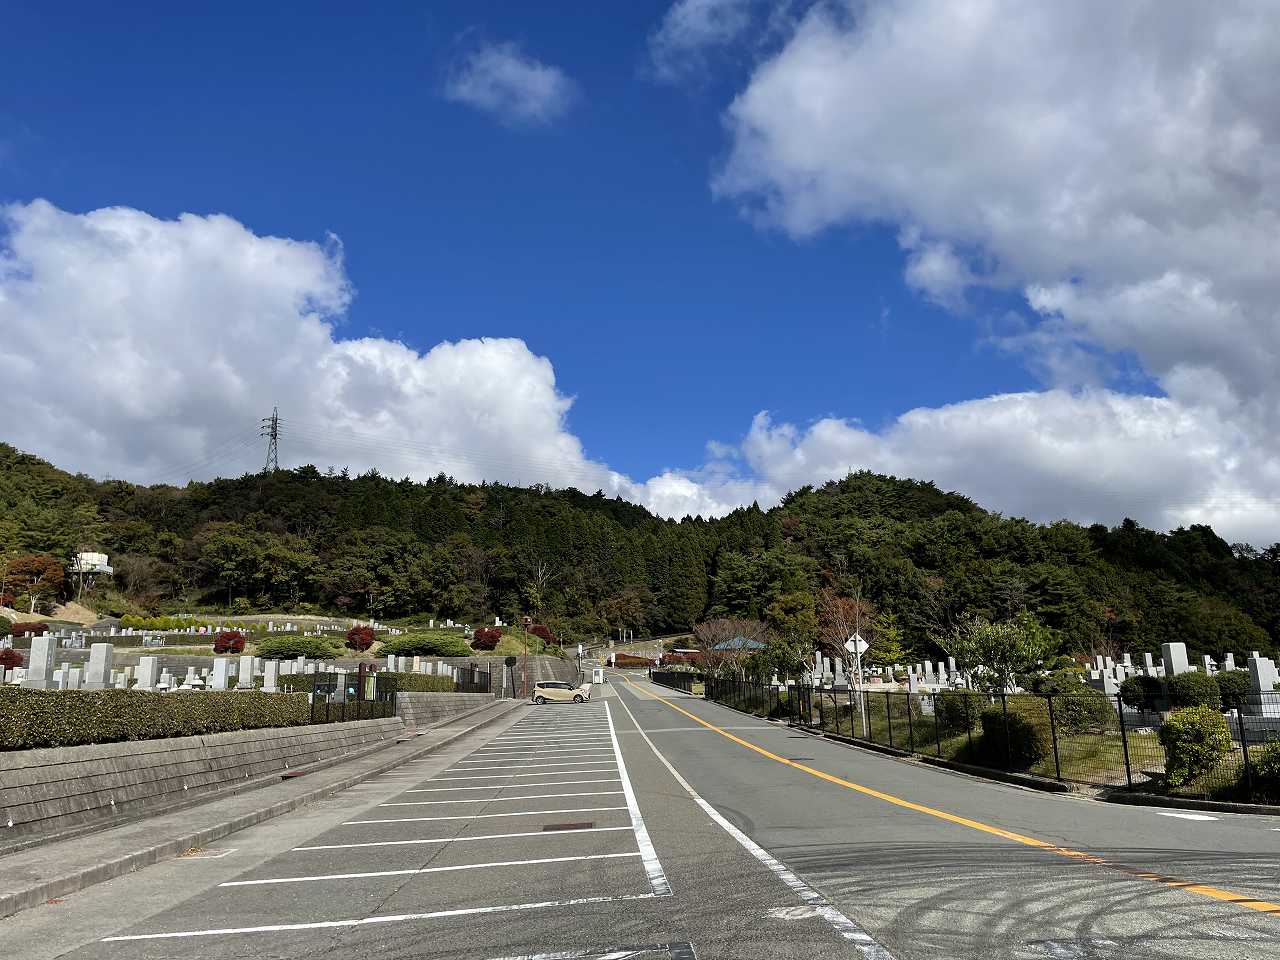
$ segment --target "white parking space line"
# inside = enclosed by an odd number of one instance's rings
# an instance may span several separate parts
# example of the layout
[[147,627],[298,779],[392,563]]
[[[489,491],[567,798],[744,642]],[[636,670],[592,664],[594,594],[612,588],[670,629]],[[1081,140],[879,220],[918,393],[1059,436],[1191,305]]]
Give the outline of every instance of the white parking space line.
[[628,826],[597,827],[577,829],[570,831],[541,831],[504,833],[491,835],[459,836],[447,838],[417,839],[303,846],[293,848],[293,851],[310,851],[408,845],[422,845],[480,841],[515,838],[553,838],[586,833],[630,831],[632,827]]
[[[531,767],[562,767],[598,764],[604,761],[595,759],[585,759],[578,761],[569,761],[546,763],[531,761],[521,763],[505,765],[493,765],[486,761],[484,766],[461,768],[459,764],[450,770],[499,770],[508,769],[512,770],[527,769]],[[493,761],[494,764],[501,763],[505,761]],[[462,761],[459,763],[468,763],[468,761]]]
[[523,784],[519,785],[513,784],[507,786],[494,784],[459,787],[431,788],[419,788],[407,790],[403,793],[410,794],[428,792],[454,792],[462,790],[502,790],[517,786],[530,787],[545,785],[550,786],[556,786],[605,783],[612,782],[620,782],[618,777],[583,780],[558,781],[536,784]]
[[620,795],[622,791],[573,792],[541,795],[452,800],[436,800],[389,802],[379,804],[380,807],[399,807],[410,806],[473,803],[491,803],[550,798],[593,796]]
[[266,933],[356,927],[377,924],[438,919],[528,910],[578,906],[586,904],[649,900],[655,898],[652,893],[633,895],[591,897],[517,904],[463,908],[410,914],[389,915],[337,920],[227,928],[114,936],[103,938],[101,942],[113,942],[221,936],[235,934]]
[[218,887],[238,887],[286,884],[338,880],[364,879],[378,877],[427,874],[464,871],[468,870],[503,867],[538,865],[543,864],[641,857],[641,852],[634,852],[570,856],[443,866],[353,873],[232,881],[220,883]]
[[1159,816],[1182,819],[1193,821],[1219,821],[1219,817],[1204,814],[1171,812],[1165,811],[1153,811]]
[[699,795],[658,749],[642,728],[625,703],[619,699],[622,709],[627,713],[636,729],[656,757],[696,804],[746,850],[772,872],[806,904],[814,908],[815,912],[859,951],[866,960],[894,960],[891,954],[857,923],[842,912],[825,897],[806,883],[792,871],[730,822],[714,807]]
[[628,806],[609,806],[605,807],[575,808],[554,810],[541,810],[431,817],[396,818],[348,821],[341,825],[364,825],[368,824],[424,822],[479,819],[521,816],[528,816],[571,813],[628,810]]
[[567,774],[573,775],[589,773],[606,772],[617,772],[613,766],[601,766],[587,769],[568,771],[550,771],[539,773],[515,774],[501,774],[452,777],[437,777],[429,778],[422,782],[462,781],[499,779],[503,780],[515,778],[520,779],[550,776],[557,776]]
[[628,776],[608,705],[604,707],[609,718],[611,736],[619,774],[633,829],[651,887],[655,896],[667,896],[672,894],[671,887],[655,851]]
[[534,755],[572,755],[608,751],[608,742],[597,745],[588,744],[574,745],[565,747],[555,746],[516,746],[497,748],[491,748],[475,751],[471,756]]

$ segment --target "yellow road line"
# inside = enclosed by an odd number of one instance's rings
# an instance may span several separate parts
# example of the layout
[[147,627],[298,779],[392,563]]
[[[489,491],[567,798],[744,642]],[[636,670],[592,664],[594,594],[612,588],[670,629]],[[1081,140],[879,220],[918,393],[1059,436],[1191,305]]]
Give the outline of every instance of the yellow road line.
[[1259,912],[1280,915],[1280,904],[1260,900],[1207,885],[1171,878],[1109,862],[1098,856],[1020,834],[901,798],[842,778],[781,756],[735,735],[700,718],[662,696],[639,687],[623,673],[624,680],[639,694],[659,701],[695,722],[760,755],[828,782],[883,801],[920,813],[1072,859],[1114,868],[1133,876],[1181,889]]

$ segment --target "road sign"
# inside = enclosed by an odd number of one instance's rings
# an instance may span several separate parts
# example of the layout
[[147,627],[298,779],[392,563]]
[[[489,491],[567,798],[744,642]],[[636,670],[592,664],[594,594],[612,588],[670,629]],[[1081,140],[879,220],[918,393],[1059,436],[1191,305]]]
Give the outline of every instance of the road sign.
[[869,645],[857,632],[848,639],[844,645],[845,649],[851,653],[860,654],[864,653],[869,649]]

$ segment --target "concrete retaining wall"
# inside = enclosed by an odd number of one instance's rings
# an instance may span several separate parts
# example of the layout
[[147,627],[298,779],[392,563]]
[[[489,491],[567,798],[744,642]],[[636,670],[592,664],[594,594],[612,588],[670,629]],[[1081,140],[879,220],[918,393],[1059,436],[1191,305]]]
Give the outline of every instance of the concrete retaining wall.
[[107,824],[242,786],[317,762],[364,750],[402,735],[405,722],[398,718],[232,732],[200,736],[0,753],[0,842],[31,836],[60,833],[90,824]]
[[409,727],[424,728],[493,703],[495,699],[493,694],[437,692],[411,692],[396,694],[397,715]]

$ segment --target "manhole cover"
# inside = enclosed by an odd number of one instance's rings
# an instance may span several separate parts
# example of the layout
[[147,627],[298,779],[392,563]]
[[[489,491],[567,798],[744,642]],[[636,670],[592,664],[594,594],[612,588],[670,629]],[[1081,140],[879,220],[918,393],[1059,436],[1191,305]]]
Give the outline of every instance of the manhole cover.
[[542,828],[543,832],[578,830],[589,829],[594,826],[594,822],[570,822],[572,823],[550,824],[546,825]]

